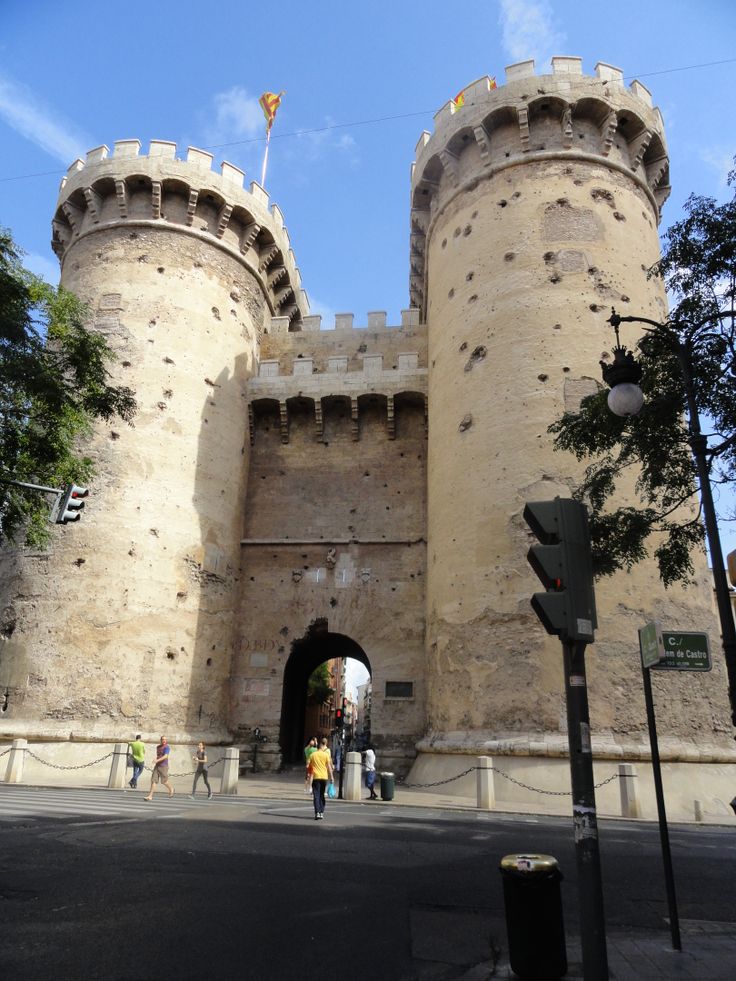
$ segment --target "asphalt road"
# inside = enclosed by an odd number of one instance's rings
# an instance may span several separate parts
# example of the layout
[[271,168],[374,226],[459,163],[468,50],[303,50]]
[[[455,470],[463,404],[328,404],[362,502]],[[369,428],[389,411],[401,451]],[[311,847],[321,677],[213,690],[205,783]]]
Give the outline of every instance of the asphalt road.
[[[163,794],[144,806],[135,795],[0,786],[0,919],[3,935],[0,966],[12,981],[97,981],[211,981],[331,978],[443,981],[460,976],[507,945],[499,861],[508,852],[540,851],[556,855],[565,878],[561,889],[568,936],[579,931],[574,851],[570,820],[329,801],[325,822],[314,822],[309,801],[167,801]],[[600,829],[607,927],[668,931],[657,827],[623,822],[603,822]],[[736,845],[731,829],[673,827],[671,835],[681,918],[711,921],[736,921],[731,881]]]

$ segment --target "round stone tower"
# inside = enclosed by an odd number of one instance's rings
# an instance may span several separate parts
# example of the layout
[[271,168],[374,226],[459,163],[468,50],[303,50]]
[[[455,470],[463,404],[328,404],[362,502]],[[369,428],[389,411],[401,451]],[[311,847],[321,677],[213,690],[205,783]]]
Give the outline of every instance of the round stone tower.
[[282,216],[258,184],[245,191],[242,171],[227,163],[215,174],[211,154],[190,147],[185,160],[177,159],[175,144],[155,140],[144,157],[136,140],[96,149],[72,166],[62,185],[53,226],[53,246],[62,264],[62,284],[88,303],[94,329],[103,332],[116,354],[111,378],[134,389],[140,407],[132,427],[120,422],[96,426],[90,449],[96,472],[81,521],[55,530],[51,553],[17,556],[7,589],[5,611],[3,669],[10,681],[3,719],[17,735],[103,739],[129,738],[130,731],[166,732],[170,739],[226,739],[231,655],[236,621],[239,559],[249,448],[245,383],[257,369],[260,336],[274,316],[287,317],[295,330],[308,309]]
[[[542,588],[524,560],[532,537],[520,516],[526,501],[569,497],[583,470],[570,453],[554,452],[548,426],[599,385],[601,358],[608,358],[614,339],[606,320],[612,310],[662,320],[667,310],[662,286],[646,274],[659,255],[658,222],[668,191],[668,160],[661,115],[641,83],[625,87],[621,70],[599,63],[593,78],[582,75],[581,59],[556,57],[550,75],[535,76],[533,61],[509,67],[503,87],[484,77],[465,88],[463,106],[448,104],[436,114],[434,133],[421,136],[412,175],[411,296],[428,323],[429,395],[427,645],[430,737],[419,747],[427,752],[510,752],[544,757],[566,752],[564,693],[559,640],[547,636],[529,607],[530,594]],[[637,628],[656,616],[670,629],[709,630],[716,664],[713,674],[697,683],[669,676],[660,709],[671,758],[686,758],[705,744],[726,751],[729,713],[705,555],[698,557],[696,586],[663,590],[653,561],[597,585],[599,632],[587,658],[594,747],[615,757],[636,755],[646,727],[637,650]],[[623,494],[636,495],[632,482]]]

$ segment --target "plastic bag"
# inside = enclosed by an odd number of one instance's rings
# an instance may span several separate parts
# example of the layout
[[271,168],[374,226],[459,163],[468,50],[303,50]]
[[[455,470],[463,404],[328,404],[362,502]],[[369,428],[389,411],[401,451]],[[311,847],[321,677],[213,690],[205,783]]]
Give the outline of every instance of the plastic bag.
[[337,798],[337,789],[333,781],[329,781],[327,788],[327,796],[332,799]]

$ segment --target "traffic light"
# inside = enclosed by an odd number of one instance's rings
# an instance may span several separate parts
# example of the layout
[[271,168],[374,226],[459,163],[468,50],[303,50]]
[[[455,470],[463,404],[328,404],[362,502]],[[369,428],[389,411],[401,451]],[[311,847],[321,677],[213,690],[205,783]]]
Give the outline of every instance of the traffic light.
[[526,558],[548,591],[541,593],[535,593],[531,600],[532,607],[549,634],[556,634],[563,640],[594,642],[594,631],[597,626],[591,552],[586,507],[576,500],[556,498],[552,501],[530,502],[524,507],[523,517],[541,544],[531,546]]
[[88,496],[89,492],[87,488],[81,487],[74,484],[68,484],[65,489],[58,504],[52,516],[55,523],[65,524],[71,521],[78,521],[81,516],[81,511],[84,507],[84,499]]
[[335,729],[342,729],[344,724],[344,710],[341,708],[337,708],[335,712]]

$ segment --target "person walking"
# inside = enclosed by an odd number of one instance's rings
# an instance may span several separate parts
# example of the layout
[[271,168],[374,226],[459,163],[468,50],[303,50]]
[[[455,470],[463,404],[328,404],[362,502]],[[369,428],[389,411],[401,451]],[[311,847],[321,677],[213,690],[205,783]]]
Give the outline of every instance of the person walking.
[[378,799],[377,795],[375,791],[376,769],[375,765],[376,759],[375,753],[370,743],[364,752],[365,783],[370,795],[367,799],[372,800]]
[[208,791],[207,800],[211,799],[213,795],[211,787],[208,778],[207,754],[204,743],[199,741],[196,754],[191,758],[197,763],[194,778],[191,796],[193,800],[196,794],[196,789],[200,776],[203,777],[204,783]]
[[312,770],[312,791],[315,816],[315,820],[323,820],[325,807],[325,792],[328,780],[334,780],[334,771],[330,751],[327,745],[327,738],[322,737],[319,748],[310,756],[310,763]]
[[173,797],[175,791],[169,782],[169,764],[170,748],[166,736],[160,736],[160,742],[156,749],[156,757],[153,768],[149,795],[143,798],[147,801],[151,801],[156,788],[156,784],[160,782],[167,788],[169,798]]
[[132,758],[133,764],[133,772],[131,780],[129,782],[129,786],[133,789],[137,788],[138,779],[144,769],[145,751],[145,746],[141,739],[141,735],[137,734],[136,739],[129,744],[129,752]]
[[305,793],[311,793],[312,789],[312,780],[313,776],[309,761],[312,754],[317,751],[318,746],[316,737],[312,737],[304,750],[304,754],[306,770],[305,779]]

